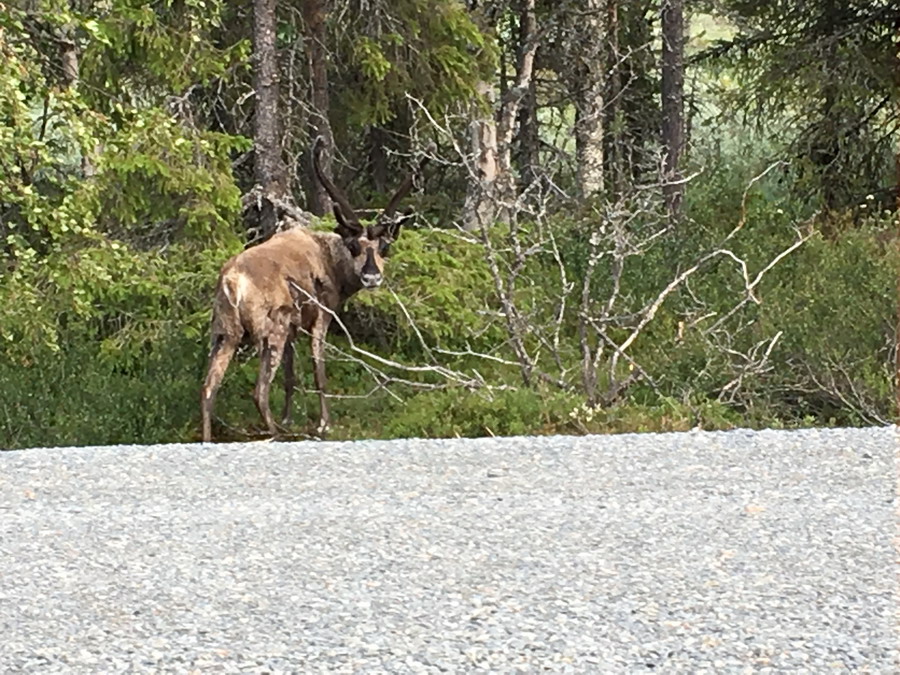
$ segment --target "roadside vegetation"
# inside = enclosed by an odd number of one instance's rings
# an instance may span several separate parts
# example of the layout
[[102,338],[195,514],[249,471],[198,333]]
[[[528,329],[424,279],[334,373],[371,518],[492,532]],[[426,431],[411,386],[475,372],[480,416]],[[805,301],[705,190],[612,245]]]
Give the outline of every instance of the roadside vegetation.
[[[894,30],[900,11],[890,3],[796,3],[686,2],[680,121],[666,127],[660,59],[668,2],[596,3],[599,25],[577,20],[569,4],[498,0],[475,10],[456,0],[410,0],[361,19],[350,2],[278,2],[275,53],[280,74],[277,197],[259,174],[254,144],[253,10],[229,1],[141,3],[11,2],[0,2],[0,447],[196,441],[213,287],[224,260],[293,220],[334,227],[307,167],[311,139],[328,137],[332,173],[362,203],[381,207],[384,193],[432,141],[434,158],[412,200],[419,213],[416,228],[404,230],[387,263],[385,287],[355,296],[331,330],[327,363],[334,439],[464,436],[887,424],[895,419],[898,250],[894,153],[899,144]],[[259,438],[261,425],[250,395],[258,368],[248,348],[230,369],[216,404],[218,440]],[[307,438],[318,416],[306,339],[297,341],[298,395],[290,438]],[[486,184],[478,126],[497,137],[497,179]],[[607,52],[583,55],[586,30],[602,31]],[[314,38],[325,49],[325,115],[315,61]],[[504,138],[504,120],[512,104],[512,131]],[[276,380],[271,407],[279,410],[281,393]],[[590,57],[610,66],[595,74]],[[659,131],[681,129],[674,142]]]

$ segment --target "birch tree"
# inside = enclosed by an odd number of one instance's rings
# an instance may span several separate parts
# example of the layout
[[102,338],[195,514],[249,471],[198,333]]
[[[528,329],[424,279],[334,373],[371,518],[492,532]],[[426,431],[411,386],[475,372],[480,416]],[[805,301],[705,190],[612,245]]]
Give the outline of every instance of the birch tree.
[[529,91],[533,77],[535,56],[538,46],[535,0],[517,0],[519,32],[514,83],[500,97],[498,109],[493,113],[494,87],[485,81],[478,84],[478,91],[489,106],[482,108],[470,125],[470,139],[473,157],[473,178],[469,183],[462,221],[464,229],[472,230],[489,225],[494,221],[509,222],[516,218],[516,181],[512,161],[517,119],[522,103]]
[[577,175],[577,185],[580,198],[586,198],[604,189],[604,96],[605,82],[604,65],[607,61],[604,52],[606,41],[606,0],[585,0],[584,11],[577,16],[575,33],[577,61],[572,88],[576,114],[575,124]]

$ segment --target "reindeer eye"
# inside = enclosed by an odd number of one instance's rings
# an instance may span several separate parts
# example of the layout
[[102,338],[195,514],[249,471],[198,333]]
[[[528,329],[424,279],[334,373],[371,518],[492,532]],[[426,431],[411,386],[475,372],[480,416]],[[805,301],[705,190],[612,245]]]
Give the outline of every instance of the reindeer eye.
[[390,253],[390,242],[383,240],[379,240],[379,255],[382,257],[387,257]]

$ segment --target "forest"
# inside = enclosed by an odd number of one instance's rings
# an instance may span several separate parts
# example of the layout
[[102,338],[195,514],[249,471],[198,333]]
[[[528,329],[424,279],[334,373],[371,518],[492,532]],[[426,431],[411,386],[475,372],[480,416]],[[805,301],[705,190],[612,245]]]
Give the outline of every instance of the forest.
[[[897,414],[900,122],[900,2],[882,0],[255,0],[0,0],[0,448],[193,441],[200,438],[200,392],[210,352],[210,321],[217,275],[228,258],[291,228],[335,229],[331,197],[314,173],[311,148],[321,138],[323,166],[363,218],[374,217],[416,166],[428,160],[404,202],[417,216],[391,247],[382,288],[355,294],[331,325],[326,352],[333,439],[594,433],[890,424]],[[213,424],[217,441],[267,437],[251,396],[258,368],[252,345],[240,349],[219,391]],[[278,438],[313,438],[318,408],[307,339],[299,337],[293,420]],[[283,400],[276,380],[273,409]]]

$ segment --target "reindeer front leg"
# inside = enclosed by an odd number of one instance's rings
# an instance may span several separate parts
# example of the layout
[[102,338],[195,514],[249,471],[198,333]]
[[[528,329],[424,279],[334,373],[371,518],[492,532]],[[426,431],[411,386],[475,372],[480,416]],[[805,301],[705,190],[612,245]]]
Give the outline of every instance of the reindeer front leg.
[[331,317],[328,313],[320,310],[311,332],[311,342],[315,384],[319,394],[320,408],[320,419],[317,428],[317,432],[320,436],[324,436],[328,433],[330,420],[326,396],[325,346],[325,340]]

